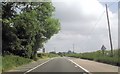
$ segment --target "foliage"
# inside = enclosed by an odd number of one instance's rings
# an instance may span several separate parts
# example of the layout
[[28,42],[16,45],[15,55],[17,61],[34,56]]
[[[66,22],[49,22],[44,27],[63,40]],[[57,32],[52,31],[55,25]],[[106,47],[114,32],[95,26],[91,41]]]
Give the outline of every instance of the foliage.
[[39,53],[37,54],[39,58],[49,58],[58,57],[59,55],[58,54],[50,53]]
[[0,55],[0,74],[2,71],[2,57]]
[[5,55],[7,56],[2,57],[2,61],[5,61],[3,62],[2,63],[2,69],[3,71],[8,70],[12,68],[17,67],[21,65],[30,63],[32,60],[30,59],[25,58],[17,56],[9,55]]
[[51,2],[3,2],[2,5],[2,23],[3,27],[2,31],[3,35],[2,34],[3,48],[3,52],[2,50],[3,55],[10,54],[18,55],[23,57],[32,58],[32,59],[37,57],[37,52],[38,48],[42,48],[44,46],[43,44],[48,40],[55,34],[60,30],[60,24],[58,19],[54,18],[53,11],[54,13],[55,8],[53,7]]
[[112,52],[108,51],[105,51],[105,54],[102,53],[102,51],[90,52],[86,53],[74,54],[66,54],[66,56],[78,58],[90,60],[92,60],[105,63],[115,65],[120,66],[120,60],[119,62],[120,56],[119,58],[118,51],[120,50],[114,50],[114,55],[112,58],[110,54]]
[[65,56],[73,57],[78,58],[80,58],[80,55],[82,54],[74,53],[67,54],[69,53],[65,54]]

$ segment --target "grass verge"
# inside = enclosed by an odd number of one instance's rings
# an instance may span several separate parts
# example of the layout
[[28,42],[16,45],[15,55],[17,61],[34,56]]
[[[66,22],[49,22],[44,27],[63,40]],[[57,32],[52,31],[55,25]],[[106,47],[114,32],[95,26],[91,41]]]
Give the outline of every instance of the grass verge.
[[2,57],[0,55],[0,74],[1,74],[2,70]]
[[91,60],[104,63],[113,65],[118,66],[120,66],[120,59],[119,61],[120,58],[118,54],[118,50],[114,50],[114,55],[112,58],[110,55],[110,51],[105,51],[105,54],[104,54],[100,51],[92,52],[84,53],[76,54],[78,53],[74,54],[76,53],[72,54],[66,54],[66,56],[78,58],[84,59]]
[[60,56],[58,54],[48,53],[39,53],[36,55],[40,58],[44,58],[42,59],[46,58],[50,58],[57,57]]
[[[33,61],[32,59],[24,58],[24,57],[15,56],[15,55],[7,55],[3,57],[0,57],[0,59],[3,60],[0,62],[1,64],[0,64],[0,68],[4,72],[4,71],[8,71],[8,70],[14,69],[15,67],[21,66],[21,65],[27,64]],[[58,57],[58,55],[57,54],[52,54],[52,53],[41,53],[37,55],[38,56],[37,59],[46,59],[46,58],[53,58],[53,57]],[[2,59],[1,58],[2,58]],[[37,60],[36,61],[37,61]],[[2,62],[2,63],[1,62]]]
[[21,57],[12,55],[7,55],[3,57],[2,58],[2,71],[6,71],[14,68],[20,66],[24,64],[28,64],[29,63],[33,60],[30,59]]

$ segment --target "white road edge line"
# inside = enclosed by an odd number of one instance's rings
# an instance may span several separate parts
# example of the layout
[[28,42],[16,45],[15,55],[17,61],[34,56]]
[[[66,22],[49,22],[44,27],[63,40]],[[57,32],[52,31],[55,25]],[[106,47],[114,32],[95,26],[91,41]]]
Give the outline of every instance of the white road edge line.
[[76,65],[80,68],[84,70],[85,72],[90,73],[89,71],[84,68],[73,61],[74,60],[69,59],[68,60]]
[[25,72],[24,74],[28,74],[26,73],[30,72],[35,69],[41,66],[54,59],[53,57],[52,59],[48,60],[49,61],[44,62],[41,64]]

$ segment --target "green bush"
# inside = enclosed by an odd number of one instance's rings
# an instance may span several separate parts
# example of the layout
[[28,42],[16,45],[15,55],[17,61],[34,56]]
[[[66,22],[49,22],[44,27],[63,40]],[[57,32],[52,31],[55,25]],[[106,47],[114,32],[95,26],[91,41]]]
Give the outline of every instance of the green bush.
[[47,58],[58,57],[59,55],[58,54],[48,53],[38,53],[37,56],[41,58]]
[[71,57],[80,58],[80,54],[70,53],[72,54],[66,54],[66,56]]
[[0,55],[0,74],[2,71],[2,57]]
[[49,53],[48,56],[50,58],[54,57],[58,57],[60,55]]
[[15,67],[17,67],[21,65],[26,64],[32,61],[31,59],[21,57],[12,55],[7,55],[3,57],[2,60],[2,70],[5,71]]
[[105,56],[96,58],[95,57],[96,61],[106,63],[114,65],[118,65],[119,61],[118,62],[118,57],[112,57]]

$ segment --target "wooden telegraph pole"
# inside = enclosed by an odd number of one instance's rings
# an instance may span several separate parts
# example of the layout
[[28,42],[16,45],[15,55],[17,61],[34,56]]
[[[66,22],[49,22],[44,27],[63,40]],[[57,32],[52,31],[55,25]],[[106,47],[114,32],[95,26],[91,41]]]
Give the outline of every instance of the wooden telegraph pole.
[[105,4],[106,8],[106,12],[108,25],[109,35],[110,44],[111,50],[111,56],[113,56],[113,47],[112,43],[111,32],[109,19],[108,11],[107,4]]
[[73,54],[74,52],[74,43],[73,45]]

